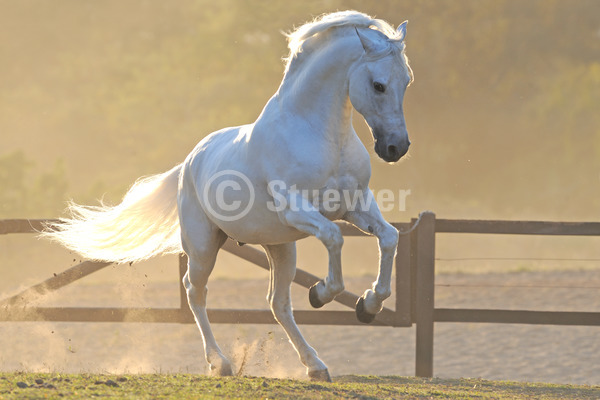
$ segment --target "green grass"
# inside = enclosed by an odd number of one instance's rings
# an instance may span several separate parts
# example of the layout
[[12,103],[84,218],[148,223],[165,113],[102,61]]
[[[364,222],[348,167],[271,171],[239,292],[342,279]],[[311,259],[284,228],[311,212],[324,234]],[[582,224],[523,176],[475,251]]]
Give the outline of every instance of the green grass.
[[343,376],[334,378],[334,383],[316,383],[308,381],[251,377],[218,378],[183,374],[124,375],[120,376],[88,374],[28,373],[0,373],[0,399],[72,399],[89,398],[148,399],[225,398],[277,398],[329,399],[338,398],[383,399],[387,398],[400,399],[444,399],[516,399],[564,399],[568,398],[585,399],[600,399],[600,387],[493,381],[474,379],[428,379],[391,376],[386,377],[370,376]]

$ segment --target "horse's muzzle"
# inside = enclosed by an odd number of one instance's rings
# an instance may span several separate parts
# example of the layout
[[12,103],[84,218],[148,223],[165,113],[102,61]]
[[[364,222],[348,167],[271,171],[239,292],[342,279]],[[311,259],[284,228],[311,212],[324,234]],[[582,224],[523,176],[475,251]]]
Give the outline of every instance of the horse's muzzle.
[[375,150],[380,158],[387,162],[395,162],[399,160],[408,152],[410,145],[410,141],[408,140],[395,144],[387,144],[382,141],[378,140],[375,146]]

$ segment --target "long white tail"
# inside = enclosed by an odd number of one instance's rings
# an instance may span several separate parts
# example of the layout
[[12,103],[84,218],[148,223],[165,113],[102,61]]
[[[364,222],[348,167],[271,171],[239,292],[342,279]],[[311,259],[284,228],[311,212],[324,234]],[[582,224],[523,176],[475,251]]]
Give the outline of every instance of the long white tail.
[[119,205],[112,207],[103,205],[95,207],[77,205],[73,203],[69,206],[70,218],[61,219],[59,223],[53,224],[41,235],[57,242],[89,259],[117,262],[130,262],[144,260],[160,254],[181,252],[179,219],[177,209],[177,191],[181,165],[178,166],[164,173],[140,179],[128,191]]

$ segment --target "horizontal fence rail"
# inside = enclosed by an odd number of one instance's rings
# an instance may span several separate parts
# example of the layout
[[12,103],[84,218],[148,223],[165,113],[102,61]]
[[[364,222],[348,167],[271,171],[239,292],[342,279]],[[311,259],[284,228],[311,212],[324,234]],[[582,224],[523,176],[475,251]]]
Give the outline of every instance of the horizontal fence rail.
[[524,235],[548,235],[571,236],[600,236],[600,222],[557,222],[535,221],[511,221],[489,220],[465,220],[443,219],[435,219],[436,233],[460,233],[483,234],[501,234]]
[[496,323],[519,324],[552,325],[579,326],[600,326],[600,312],[548,311],[503,310],[475,309],[434,308],[434,322],[454,322],[477,323]]

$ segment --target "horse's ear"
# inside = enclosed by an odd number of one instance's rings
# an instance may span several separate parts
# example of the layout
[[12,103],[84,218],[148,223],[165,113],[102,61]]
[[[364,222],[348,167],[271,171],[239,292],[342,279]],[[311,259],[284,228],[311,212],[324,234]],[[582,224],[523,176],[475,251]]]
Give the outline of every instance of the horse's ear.
[[405,39],[406,33],[406,29],[408,21],[407,20],[402,23],[401,23],[397,29],[397,31],[399,35],[399,39],[396,40],[401,41],[402,41]]
[[355,28],[357,34],[365,51],[368,53],[376,53],[384,50],[387,44],[383,34],[378,31],[369,28],[361,29]]

